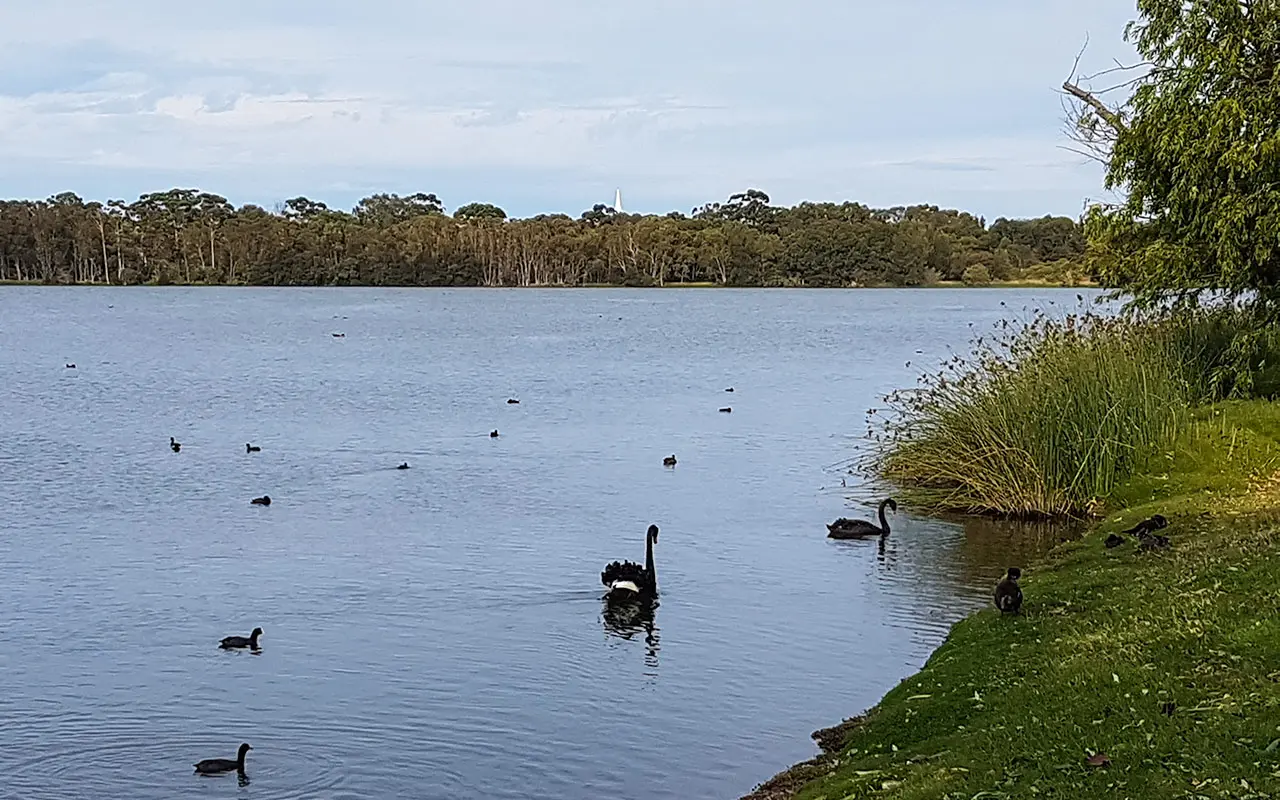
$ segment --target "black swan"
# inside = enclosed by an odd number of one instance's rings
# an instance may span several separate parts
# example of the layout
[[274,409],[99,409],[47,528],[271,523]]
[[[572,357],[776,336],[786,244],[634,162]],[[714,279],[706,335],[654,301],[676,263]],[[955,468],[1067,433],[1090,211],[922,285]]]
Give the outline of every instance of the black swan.
[[507,400],[507,404],[518,404],[521,402],[517,399],[511,398]]
[[258,649],[258,638],[263,634],[263,630],[259,627],[255,627],[248,638],[240,636],[229,636],[222,639],[219,646],[224,649],[239,648],[245,648]]
[[732,408],[730,407],[723,407],[718,410],[722,413],[730,413],[732,412]]
[[611,601],[620,600],[649,599],[657,595],[656,571],[654,566],[653,547],[657,541],[659,530],[656,525],[649,525],[646,536],[646,553],[644,566],[628,561],[620,562],[616,561],[607,565],[601,574],[602,583],[608,588],[607,599]]
[[1009,567],[1005,576],[997,584],[994,595],[994,605],[1004,613],[1018,613],[1022,604],[1023,594],[1018,582],[1022,571],[1016,567]]
[[255,505],[268,506],[272,503],[271,499],[268,494],[258,498],[253,498],[250,502]]
[[172,451],[176,453],[180,452],[181,444],[179,443],[171,436],[170,441],[170,446]]
[[1126,534],[1135,535],[1140,538],[1146,534],[1150,534],[1157,530],[1167,527],[1168,523],[1167,519],[1161,515],[1157,514],[1152,517],[1142,521],[1133,527],[1121,532]]
[[896,513],[897,509],[896,501],[890,498],[882,501],[879,506],[879,526],[863,520],[855,520],[842,517],[827,525],[829,532],[828,538],[837,539],[855,539],[876,536],[889,536],[890,529],[885,512],[886,506]]
[[261,446],[254,446],[246,442],[246,452],[249,453],[257,452],[261,452]]
[[406,470],[410,468],[407,462],[403,462],[395,469],[402,470]]
[[69,369],[75,369],[76,365],[73,363],[68,363],[64,366]]
[[664,466],[673,467],[677,464],[677,460],[674,454],[664,458],[663,462]]
[[246,755],[249,750],[253,749],[248,743],[241,743],[236,759],[206,759],[195,764],[195,772],[201,774],[219,774],[234,771],[243,773]]
[[499,437],[499,433],[497,429],[495,429],[489,434],[490,438],[497,438]]
[[725,392],[727,392],[731,393],[735,391],[734,387],[729,387],[725,389]]

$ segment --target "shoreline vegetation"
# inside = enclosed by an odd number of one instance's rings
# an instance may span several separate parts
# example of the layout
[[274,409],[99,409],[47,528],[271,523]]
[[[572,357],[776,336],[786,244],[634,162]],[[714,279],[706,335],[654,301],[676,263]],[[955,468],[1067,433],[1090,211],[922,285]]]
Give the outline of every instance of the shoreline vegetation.
[[153,288],[163,286],[178,288],[381,288],[466,288],[499,289],[523,288],[536,289],[770,289],[778,290],[795,289],[836,289],[855,290],[898,289],[1034,289],[1041,288],[1064,289],[1091,289],[1104,288],[1095,282],[1086,279],[1074,284],[1021,280],[995,281],[979,284],[943,281],[913,286],[876,285],[837,287],[791,286],[737,286],[704,282],[669,282],[659,286],[637,286],[624,284],[590,283],[574,285],[532,285],[525,287],[497,286],[386,286],[376,287],[359,284],[278,286],[261,284],[163,283],[108,284],[100,281],[83,283],[65,282],[48,283],[37,280],[0,280],[0,286],[115,287]]
[[[1259,323],[1257,309],[1236,303],[1098,315],[1081,300],[1079,308],[1038,312],[1025,323],[1000,322],[995,331],[976,335],[970,355],[953,357],[911,389],[886,395],[885,407],[868,411],[869,453],[862,467],[899,488],[899,496],[928,511],[1091,521],[1091,529],[1024,568],[1022,614],[1008,617],[990,606],[959,621],[924,666],[862,715],[812,734],[822,753],[773,777],[743,800],[825,800],[833,798],[1113,797],[1265,798],[1280,782],[1280,596],[1280,329]],[[1122,534],[1157,513],[1168,519],[1167,542]]]
[[1084,518],[1095,524],[1082,538],[1061,544],[1038,563],[1024,565],[1022,612],[1005,616],[991,605],[958,622],[920,671],[904,680],[867,713],[813,734],[823,754],[774,777],[748,797],[752,800],[1079,798],[1261,799],[1280,794],[1280,430],[1280,109],[1276,4],[1141,0],[1124,34],[1138,58],[1064,81],[1070,135],[1080,151],[1106,165],[1105,186],[1118,201],[1091,205],[1085,215],[1085,262],[1093,275],[1128,299],[1121,315],[1041,313],[1023,324],[1008,320],[910,389],[888,394],[884,408],[869,412],[870,451],[864,467],[902,489],[898,496],[926,509],[1002,515]]
[[[1275,613],[1280,567],[1280,405],[1265,400],[1219,402],[1193,411],[1190,426],[1159,471],[1134,476],[1115,489],[1116,510],[1084,537],[1062,545],[1025,573],[1023,614],[1007,617],[990,607],[960,621],[919,672],[904,680],[867,713],[813,734],[822,754],[772,777],[743,800],[818,800],[822,798],[1105,798],[1269,798],[1280,783],[1280,623]],[[1169,548],[1145,548],[1132,538],[1109,549],[1103,540],[1158,512],[1168,518]]]
[[[1056,316],[1038,307],[1029,322],[1003,321],[975,339],[969,355],[954,355],[936,371],[921,376],[916,387],[887,394],[884,408],[869,411],[867,435],[872,443],[863,467],[900,488],[913,505],[932,511],[1028,518],[1096,518],[1108,512],[1117,487],[1136,474],[1162,470],[1172,447],[1191,431],[1194,409],[1232,397],[1273,397],[1280,392],[1280,331],[1257,329],[1249,311],[1223,306],[1166,313],[1098,315],[1077,295],[1078,308]],[[1242,360],[1235,345],[1248,332],[1252,347]]]
[[291,198],[270,211],[255,205],[234,206],[223,197],[196,189],[177,188],[143,195],[135,201],[87,201],[68,191],[43,200],[0,200],[0,283],[146,285],[595,287],[599,286],[870,287],[875,286],[1094,285],[1095,276],[1086,269],[1083,224],[1066,217],[988,221],[965,212],[922,205],[875,209],[856,203],[803,203],[789,208],[772,205],[767,194],[754,188],[691,210],[660,215],[628,214],[599,203],[576,218],[558,213],[511,220],[499,206],[474,202],[448,212],[435,194],[373,194],[347,212],[304,197]]

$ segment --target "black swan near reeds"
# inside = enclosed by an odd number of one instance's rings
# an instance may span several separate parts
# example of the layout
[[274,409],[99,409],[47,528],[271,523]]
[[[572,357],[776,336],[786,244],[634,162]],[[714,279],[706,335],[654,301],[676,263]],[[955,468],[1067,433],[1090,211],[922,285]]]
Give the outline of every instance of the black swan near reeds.
[[246,452],[249,453],[257,452],[261,452],[261,447],[246,443]]
[[254,498],[250,501],[252,505],[269,506],[272,502],[269,495],[263,495],[262,497]]
[[243,648],[258,649],[258,639],[264,633],[261,627],[255,627],[249,637],[235,636],[227,636],[222,639],[219,646],[224,649]]
[[177,442],[171,435],[170,440],[170,446],[172,451],[176,453],[180,452],[181,447],[181,443]]
[[606,598],[611,601],[626,600],[651,599],[657,595],[656,571],[654,566],[653,547],[657,541],[659,530],[656,525],[649,525],[646,535],[646,549],[644,566],[629,561],[613,562],[607,565],[601,574],[602,583],[608,588]]
[[664,458],[663,462],[664,466],[673,467],[677,464],[677,460],[674,454]]
[[828,538],[837,539],[855,539],[889,535],[890,529],[885,512],[886,506],[896,513],[898,504],[893,499],[887,498],[879,504],[879,526],[864,520],[856,520],[842,517],[827,525],[829,531]]
[[195,764],[195,772],[201,774],[219,774],[234,771],[243,773],[247,751],[253,749],[248,743],[241,743],[236,759],[205,759]]
[[1020,567],[1009,567],[1005,576],[997,584],[994,595],[994,605],[1004,613],[1018,613],[1021,607],[1023,599],[1023,593],[1018,583],[1021,573]]

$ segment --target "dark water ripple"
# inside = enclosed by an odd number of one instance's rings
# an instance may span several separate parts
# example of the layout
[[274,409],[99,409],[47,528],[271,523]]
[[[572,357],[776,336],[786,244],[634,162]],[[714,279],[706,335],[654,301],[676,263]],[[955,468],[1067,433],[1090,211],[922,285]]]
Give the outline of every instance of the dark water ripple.
[[[0,749],[0,798],[457,798],[734,797],[813,750],[807,733],[866,707],[921,664],[955,620],[982,602],[1001,570],[1051,546],[1061,533],[898,516],[886,542],[828,542],[823,523],[844,514],[874,515],[875,492],[826,467],[854,456],[876,395],[915,380],[905,363],[932,364],[1003,314],[1051,293],[1071,303],[1075,293],[988,291],[764,292],[0,289]],[[600,568],[611,559],[642,560],[645,526],[662,526],[657,556],[662,602],[648,614],[618,615],[601,606]],[[240,741],[249,741],[248,782],[191,775],[195,760],[233,756]],[[265,628],[261,653],[220,651],[219,638]],[[275,500],[268,509],[248,504],[264,492]]]

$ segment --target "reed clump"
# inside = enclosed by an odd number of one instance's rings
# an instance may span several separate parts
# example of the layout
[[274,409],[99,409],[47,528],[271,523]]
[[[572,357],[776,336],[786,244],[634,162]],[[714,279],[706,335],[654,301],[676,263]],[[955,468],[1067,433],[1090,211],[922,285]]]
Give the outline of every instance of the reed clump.
[[904,488],[917,503],[940,510],[1020,516],[1086,516],[1099,513],[1118,484],[1163,457],[1190,428],[1192,407],[1213,399],[1233,383],[1221,379],[1234,333],[1248,321],[1241,312],[1226,308],[1142,315],[1102,315],[1085,308],[1057,317],[1040,310],[1024,322],[1001,321],[994,332],[977,338],[968,354],[954,356],[933,373],[922,375],[916,388],[889,393],[883,408],[870,411],[871,469]]

